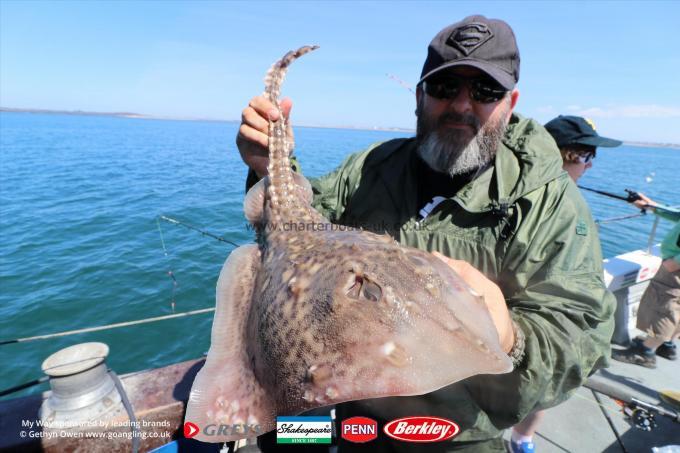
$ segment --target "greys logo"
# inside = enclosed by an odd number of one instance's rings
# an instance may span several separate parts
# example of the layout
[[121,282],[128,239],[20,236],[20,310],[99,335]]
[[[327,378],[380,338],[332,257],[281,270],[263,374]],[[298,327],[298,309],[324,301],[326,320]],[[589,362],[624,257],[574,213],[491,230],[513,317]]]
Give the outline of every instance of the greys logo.
[[201,429],[195,424],[191,422],[186,422],[184,426],[184,433],[186,438],[191,438],[196,436],[200,432],[207,436],[223,436],[235,434],[240,434],[257,436],[263,433],[260,424],[233,424],[229,425],[223,424],[211,424],[207,425]]

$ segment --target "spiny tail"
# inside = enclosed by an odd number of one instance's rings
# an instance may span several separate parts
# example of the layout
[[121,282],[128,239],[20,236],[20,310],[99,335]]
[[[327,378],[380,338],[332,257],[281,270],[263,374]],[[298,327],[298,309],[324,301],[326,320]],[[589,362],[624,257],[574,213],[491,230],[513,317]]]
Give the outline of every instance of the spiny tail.
[[291,201],[290,196],[294,187],[292,171],[290,167],[289,158],[294,145],[292,135],[281,110],[278,98],[280,94],[280,89],[288,68],[292,62],[301,56],[318,48],[317,45],[304,46],[295,51],[290,51],[282,58],[271,66],[265,78],[265,90],[264,94],[275,106],[279,113],[279,119],[275,121],[269,120],[269,163],[268,167],[269,181],[268,194],[273,207],[280,204],[287,205]]
[[278,99],[280,95],[280,89],[288,69],[291,63],[301,56],[318,48],[320,46],[314,45],[304,46],[294,51],[290,51],[271,66],[266,75],[264,80],[265,84],[265,91],[264,93],[272,103],[278,107]]

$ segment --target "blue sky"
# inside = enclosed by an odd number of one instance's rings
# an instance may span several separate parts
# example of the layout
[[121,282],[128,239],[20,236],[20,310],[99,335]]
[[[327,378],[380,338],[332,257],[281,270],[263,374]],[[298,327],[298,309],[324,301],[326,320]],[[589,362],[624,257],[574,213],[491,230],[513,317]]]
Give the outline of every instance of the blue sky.
[[680,143],[680,38],[676,32],[680,13],[680,2],[575,2],[506,2],[283,2],[181,1],[51,2],[0,0],[0,106],[8,107],[98,111],[122,111],[163,116],[237,119],[249,99],[262,91],[264,73],[271,63],[286,51],[304,44],[319,44],[322,48],[292,66],[283,92],[294,100],[293,122],[301,125],[414,128],[414,96],[385,74],[393,74],[412,86],[418,79],[429,41],[441,28],[470,14],[479,13],[507,21],[515,31],[522,56],[518,112],[544,122],[561,113],[586,115],[594,120],[601,134],[626,140]]

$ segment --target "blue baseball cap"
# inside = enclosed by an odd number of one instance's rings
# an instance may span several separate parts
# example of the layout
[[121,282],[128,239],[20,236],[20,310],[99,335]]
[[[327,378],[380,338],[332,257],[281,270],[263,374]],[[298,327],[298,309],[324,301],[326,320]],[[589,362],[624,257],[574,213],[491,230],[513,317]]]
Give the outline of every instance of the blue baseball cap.
[[596,131],[594,123],[589,119],[581,117],[560,115],[556,118],[548,122],[544,126],[552,136],[559,147],[564,147],[569,145],[578,144],[599,147],[617,147],[621,145],[622,141],[600,136]]

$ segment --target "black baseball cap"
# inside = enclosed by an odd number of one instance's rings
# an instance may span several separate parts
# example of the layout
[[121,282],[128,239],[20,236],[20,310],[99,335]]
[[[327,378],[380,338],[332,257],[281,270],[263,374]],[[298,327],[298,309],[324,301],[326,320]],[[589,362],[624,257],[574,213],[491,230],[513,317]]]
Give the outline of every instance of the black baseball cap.
[[577,116],[569,116],[561,115],[545,124],[545,127],[552,136],[557,144],[559,148],[574,144],[579,144],[600,147],[616,147],[621,145],[622,141],[617,140],[600,136],[596,131],[595,126],[592,120]]
[[490,76],[506,89],[511,90],[519,80],[520,57],[514,33],[508,24],[501,20],[487,18],[480,15],[473,15],[466,18],[441,30],[434,38],[428,46],[428,54],[422,70],[419,84],[431,76],[444,70],[458,66],[469,66],[477,68]]

